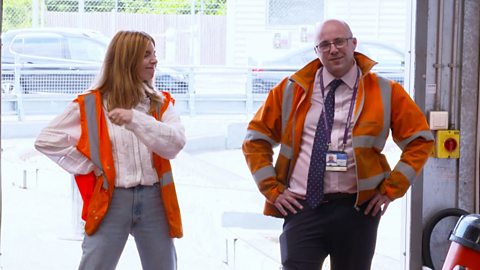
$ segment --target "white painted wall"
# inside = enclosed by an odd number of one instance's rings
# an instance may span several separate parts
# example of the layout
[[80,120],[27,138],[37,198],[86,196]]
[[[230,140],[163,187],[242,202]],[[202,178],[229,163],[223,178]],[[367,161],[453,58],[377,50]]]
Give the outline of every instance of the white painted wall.
[[[315,25],[310,24],[287,26],[271,26],[267,24],[268,8],[268,0],[263,1],[253,0],[229,0],[227,34],[227,44],[230,44],[227,55],[227,62],[236,65],[247,65],[249,57],[257,59],[268,58],[284,54],[288,51],[309,43],[313,43],[313,33]],[[378,40],[389,43],[403,50],[406,46],[407,26],[407,0],[364,0],[360,1],[350,0],[325,0],[324,10],[319,10],[319,23],[325,18],[337,18],[346,20],[350,25],[355,36],[359,39]],[[273,45],[274,35],[277,31],[280,35],[284,42],[282,48],[275,49]],[[307,40],[301,38],[302,27],[307,29]],[[290,16],[302,16],[295,13]]]

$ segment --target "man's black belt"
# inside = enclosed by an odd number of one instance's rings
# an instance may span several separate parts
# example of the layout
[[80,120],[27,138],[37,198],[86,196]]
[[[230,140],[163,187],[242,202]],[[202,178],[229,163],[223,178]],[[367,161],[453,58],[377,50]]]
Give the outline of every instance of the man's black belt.
[[357,194],[358,193],[326,193],[323,198],[322,203],[325,203],[334,201],[347,199],[356,198]]

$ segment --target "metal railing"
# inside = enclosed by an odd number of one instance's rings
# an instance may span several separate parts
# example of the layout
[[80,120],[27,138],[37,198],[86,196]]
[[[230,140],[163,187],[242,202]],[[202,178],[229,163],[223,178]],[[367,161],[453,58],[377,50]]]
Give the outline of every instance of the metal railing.
[[[253,114],[261,104],[271,88],[283,78],[294,72],[294,70],[277,70],[271,69],[265,70],[247,67],[207,66],[163,66],[158,68],[155,79],[156,88],[170,92],[176,101],[176,110],[183,115],[212,114]],[[17,115],[19,120],[23,120],[25,116],[46,115],[54,115],[60,113],[67,104],[79,94],[90,88],[99,71],[99,66],[73,65],[58,66],[54,69],[39,65],[2,65],[1,96],[2,108],[1,115]],[[386,70],[378,72],[388,78],[403,82],[403,72],[394,72]]]
[[[248,67],[202,66],[158,66],[155,78],[155,88],[170,92],[176,101],[176,109],[182,114],[230,114],[249,113],[264,99],[265,94],[254,95],[250,94],[249,87],[250,73]],[[2,115],[17,115],[19,120],[23,120],[25,116],[38,115],[54,115],[60,113],[66,105],[78,95],[91,87],[99,71],[100,66],[73,65],[57,66],[53,69],[44,65],[18,64],[16,65],[2,65]]]

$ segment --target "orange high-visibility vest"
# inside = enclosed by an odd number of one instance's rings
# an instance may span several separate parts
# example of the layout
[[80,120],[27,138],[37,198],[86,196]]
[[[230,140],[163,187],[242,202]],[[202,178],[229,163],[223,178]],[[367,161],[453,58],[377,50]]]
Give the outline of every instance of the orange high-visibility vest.
[[[102,98],[99,90],[94,90],[85,94],[79,95],[75,101],[79,104],[80,112],[81,135],[77,145],[77,149],[92,161],[101,172],[97,177],[93,172],[86,175],[75,175],[76,182],[80,191],[83,200],[82,219],[86,220],[85,229],[86,235],[91,235],[95,233],[108,210],[115,187],[115,171],[111,145],[102,104]],[[163,158],[153,153],[153,163],[157,173],[161,187],[161,195],[169,228],[170,237],[175,237],[179,238],[183,236],[183,232],[180,211],[175,189],[171,167],[169,160]],[[166,92],[162,92],[165,96],[163,105],[153,115],[157,120],[160,119],[167,108],[170,102],[174,102],[173,98]]]

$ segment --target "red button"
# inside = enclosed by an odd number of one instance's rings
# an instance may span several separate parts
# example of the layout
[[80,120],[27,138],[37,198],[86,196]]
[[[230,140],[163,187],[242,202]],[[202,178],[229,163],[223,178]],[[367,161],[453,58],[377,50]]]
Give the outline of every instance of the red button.
[[444,148],[449,152],[454,152],[457,147],[457,141],[453,138],[449,138],[444,141]]

